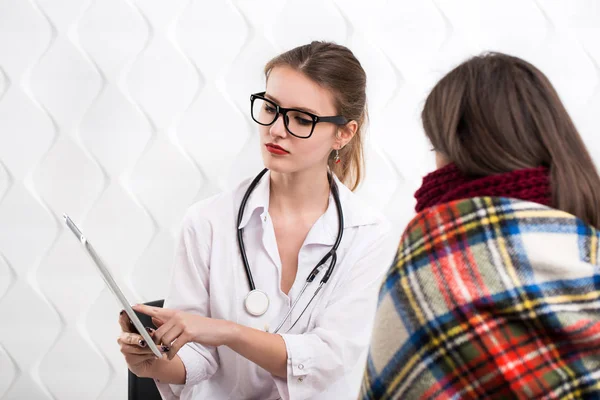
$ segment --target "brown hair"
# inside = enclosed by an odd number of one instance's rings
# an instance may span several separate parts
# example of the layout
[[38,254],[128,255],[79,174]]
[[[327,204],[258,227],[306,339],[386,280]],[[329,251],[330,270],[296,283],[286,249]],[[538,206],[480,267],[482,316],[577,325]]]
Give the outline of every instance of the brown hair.
[[364,172],[363,139],[367,116],[366,93],[366,74],[360,63],[351,51],[347,47],[328,42],[313,41],[309,44],[297,47],[282,54],[269,61],[265,67],[265,75],[267,79],[271,71],[277,66],[287,66],[301,72],[316,83],[332,92],[335,99],[338,114],[358,123],[358,129],[352,140],[339,151],[340,161],[337,165],[334,161],[334,152],[330,154],[328,162],[330,168],[344,184],[354,191],[362,180]]
[[486,176],[520,169],[544,166],[550,169],[551,206],[576,216],[592,226],[600,229],[600,179],[592,160],[579,134],[553,86],[545,75],[531,64],[519,58],[499,53],[489,53],[469,59],[447,74],[434,88],[427,99],[422,114],[422,119],[425,132],[435,149],[456,165],[463,173],[474,176]]

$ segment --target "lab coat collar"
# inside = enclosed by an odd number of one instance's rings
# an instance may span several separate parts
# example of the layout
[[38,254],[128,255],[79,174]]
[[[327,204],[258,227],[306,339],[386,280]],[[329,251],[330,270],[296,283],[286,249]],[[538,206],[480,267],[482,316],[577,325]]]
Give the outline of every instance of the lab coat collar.
[[[365,225],[376,224],[384,218],[370,208],[367,204],[362,201],[334,175],[334,179],[337,185],[344,218],[344,229]],[[328,207],[324,214],[318,219],[305,240],[305,245],[312,244],[333,245],[338,234],[338,218],[336,205],[332,194],[330,193]],[[270,182],[270,170],[262,178],[249,198],[241,221],[238,228],[245,228],[252,218],[259,218],[263,224],[269,208]],[[237,206],[236,212],[239,212],[239,205],[252,179],[250,179],[240,186],[236,204]]]

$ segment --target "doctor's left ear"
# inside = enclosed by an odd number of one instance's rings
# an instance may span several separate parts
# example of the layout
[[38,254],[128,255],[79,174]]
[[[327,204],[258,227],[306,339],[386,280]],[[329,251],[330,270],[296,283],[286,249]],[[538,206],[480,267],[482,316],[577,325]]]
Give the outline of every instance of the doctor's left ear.
[[351,141],[351,140],[357,132],[358,128],[358,123],[353,120],[343,125],[338,127],[336,134],[336,144],[339,149],[343,148],[347,143]]

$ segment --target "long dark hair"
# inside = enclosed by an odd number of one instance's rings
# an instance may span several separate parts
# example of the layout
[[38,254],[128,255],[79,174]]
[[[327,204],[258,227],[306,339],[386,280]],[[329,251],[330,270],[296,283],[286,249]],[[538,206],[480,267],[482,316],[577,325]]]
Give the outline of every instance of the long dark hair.
[[427,98],[422,114],[422,119],[425,132],[435,149],[456,165],[463,173],[474,176],[484,176],[508,172],[513,170],[543,166],[549,168],[550,174],[551,202],[553,207],[575,215],[596,228],[600,228],[600,178],[592,160],[579,134],[553,86],[545,75],[531,64],[519,58],[499,53],[488,53],[470,59],[455,68],[438,83]]
[[309,44],[300,46],[281,54],[270,61],[265,67],[265,74],[267,79],[273,68],[280,66],[286,66],[296,69],[321,86],[330,90],[335,98],[338,113],[350,120],[356,121],[358,125],[357,132],[351,141],[339,151],[340,163],[335,163],[333,151],[330,155],[328,162],[330,168],[338,177],[344,183],[353,190],[359,185],[364,173],[364,162],[363,137],[367,119],[366,80],[366,74],[359,61],[347,47],[329,42],[314,41]]

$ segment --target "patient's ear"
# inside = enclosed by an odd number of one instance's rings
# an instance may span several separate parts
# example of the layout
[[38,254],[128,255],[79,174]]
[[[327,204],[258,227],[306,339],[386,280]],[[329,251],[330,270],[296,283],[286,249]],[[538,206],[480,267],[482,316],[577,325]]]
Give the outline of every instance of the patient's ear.
[[447,165],[450,164],[450,160],[443,154],[437,151],[435,151],[435,156],[436,168],[438,169],[442,168]]

